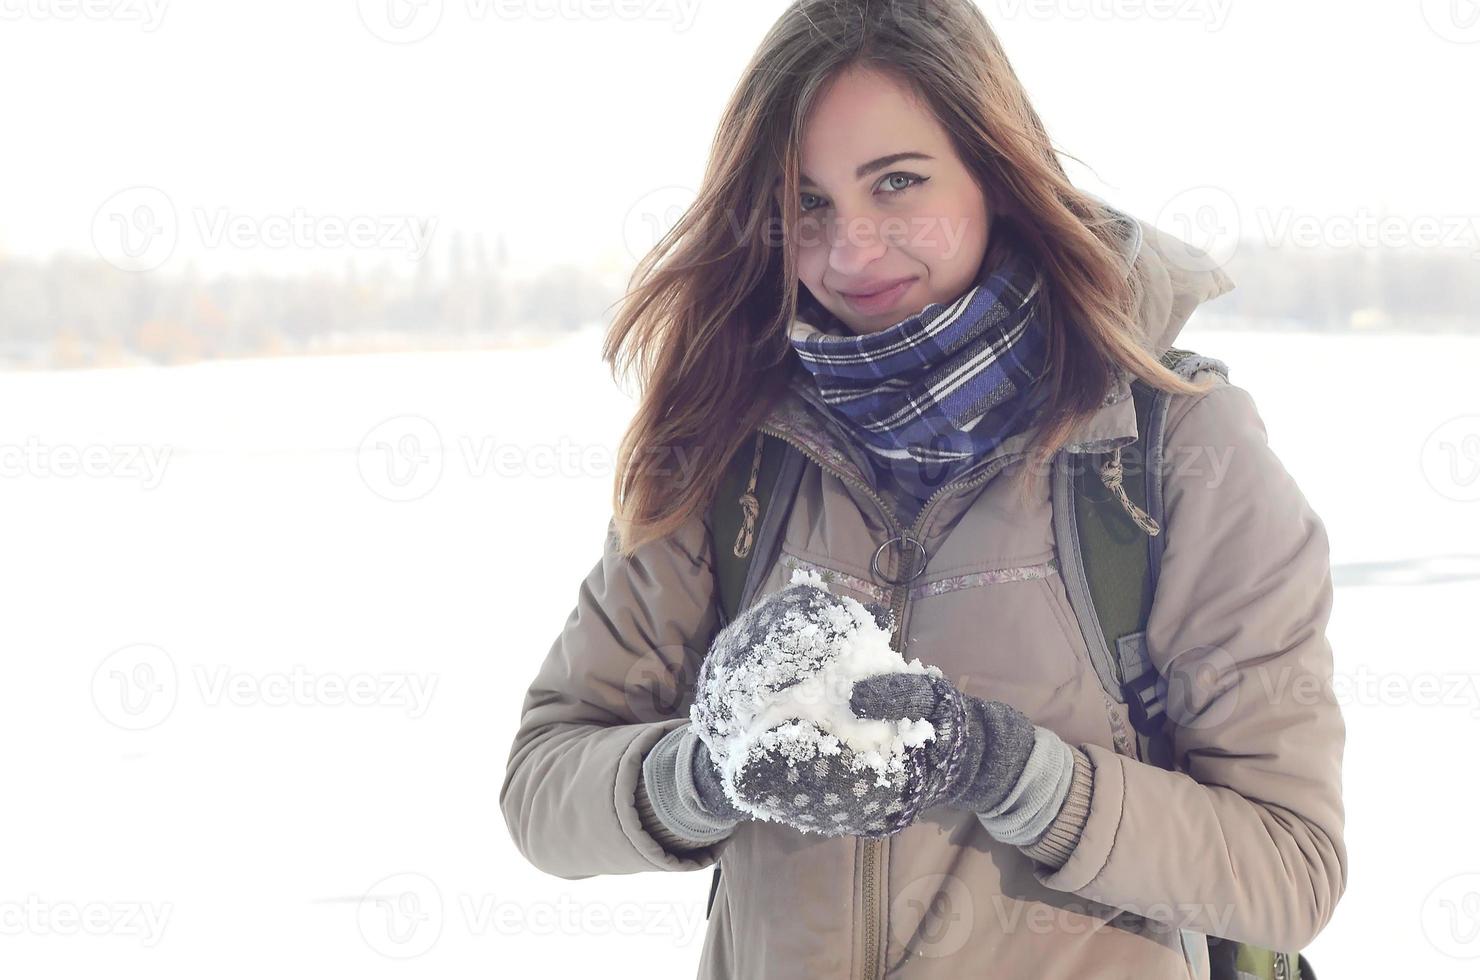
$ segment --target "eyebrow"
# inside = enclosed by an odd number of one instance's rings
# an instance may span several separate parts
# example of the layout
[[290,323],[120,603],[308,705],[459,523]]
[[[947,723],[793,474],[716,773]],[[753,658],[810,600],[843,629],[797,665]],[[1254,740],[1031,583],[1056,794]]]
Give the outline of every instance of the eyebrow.
[[[860,180],[877,171],[901,161],[914,159],[930,161],[935,158],[917,151],[907,151],[881,157],[859,166],[855,172],[855,177]],[[804,174],[800,174],[800,185],[816,187],[820,185]],[[778,178],[778,185],[782,182]]]

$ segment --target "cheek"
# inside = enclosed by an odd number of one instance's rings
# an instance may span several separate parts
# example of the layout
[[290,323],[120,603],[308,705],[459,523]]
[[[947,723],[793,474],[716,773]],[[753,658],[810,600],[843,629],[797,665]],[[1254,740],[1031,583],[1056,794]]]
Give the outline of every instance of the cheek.
[[820,297],[822,292],[822,281],[828,260],[828,250],[821,246],[805,244],[799,247],[797,255],[797,265],[798,277],[815,295]]
[[960,202],[960,207],[942,207],[931,216],[919,218],[912,228],[912,251],[940,271],[947,271],[973,264],[974,256],[977,261],[985,249],[987,237],[985,216],[979,211],[972,211],[967,202]]

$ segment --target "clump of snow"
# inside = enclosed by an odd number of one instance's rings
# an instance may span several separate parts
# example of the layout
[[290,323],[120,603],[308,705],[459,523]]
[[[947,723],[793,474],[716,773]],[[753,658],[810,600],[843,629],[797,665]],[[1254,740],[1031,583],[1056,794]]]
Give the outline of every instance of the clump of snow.
[[853,715],[848,702],[857,679],[884,673],[916,673],[943,676],[937,667],[923,665],[918,658],[907,661],[889,645],[894,618],[881,607],[873,607],[890,620],[888,626],[881,626],[872,610],[854,598],[832,594],[819,573],[799,568],[776,599],[784,598],[780,613],[763,620],[742,615],[721,631],[702,667],[690,717],[720,770],[727,795],[740,807],[768,820],[773,817],[735,795],[734,785],[746,763],[762,755],[778,753],[793,765],[821,756],[844,757],[852,771],[872,770],[877,787],[906,776],[906,751],[935,737],[929,721],[865,719]]

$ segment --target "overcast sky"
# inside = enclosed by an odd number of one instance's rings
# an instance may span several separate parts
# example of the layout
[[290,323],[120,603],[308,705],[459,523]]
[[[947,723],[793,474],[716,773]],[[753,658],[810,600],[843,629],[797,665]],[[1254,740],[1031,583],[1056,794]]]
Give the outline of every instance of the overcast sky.
[[[92,254],[116,204],[165,200],[179,226],[169,264],[192,258],[215,268],[342,266],[346,255],[402,258],[417,250],[421,232],[481,231],[504,235],[517,260],[533,265],[557,261],[626,265],[650,234],[651,215],[679,203],[700,175],[717,115],[755,45],[784,4],[773,0],[419,0],[256,0],[0,0],[0,82],[6,95],[4,178],[0,185],[0,251],[36,256],[67,247]],[[1204,197],[1250,224],[1277,228],[1282,218],[1353,220],[1365,213],[1460,220],[1480,214],[1474,96],[1480,89],[1480,5],[1464,0],[981,0],[1060,148],[1090,163],[1094,174],[1070,165],[1080,184],[1149,219],[1184,213]],[[325,218],[356,224],[354,246],[340,245]],[[310,235],[269,244],[294,216]]]

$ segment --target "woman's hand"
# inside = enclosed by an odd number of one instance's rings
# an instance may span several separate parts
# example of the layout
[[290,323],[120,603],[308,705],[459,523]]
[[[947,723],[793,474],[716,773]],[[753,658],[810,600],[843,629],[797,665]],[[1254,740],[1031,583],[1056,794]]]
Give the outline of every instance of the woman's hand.
[[844,835],[883,838],[906,828],[914,817],[907,795],[911,790],[910,772],[892,774],[881,785],[877,771],[863,764],[846,744],[840,744],[840,752],[830,755],[818,753],[807,759],[791,760],[778,751],[766,753],[755,746],[736,780],[736,792],[745,802],[768,816],[798,829],[830,837]]
[[977,812],[988,811],[1005,799],[1021,777],[1034,744],[1035,726],[1025,715],[1001,701],[985,701],[966,695],[944,678],[921,674],[882,674],[856,681],[850,699],[850,708],[857,717],[883,720],[920,719],[930,721],[936,732],[931,740],[907,751],[905,771],[881,783],[875,770],[855,764],[854,754],[844,744],[839,754],[793,762],[779,755],[756,754],[747,761],[736,784],[737,794],[746,802],[796,828],[832,836],[843,834],[883,838],[905,829],[924,811],[940,805]]
[[[815,645],[815,666],[804,656],[781,657],[787,669],[771,673],[763,668],[755,671],[754,684],[745,691],[752,712],[785,696],[789,688],[806,677],[809,666],[822,667],[830,644],[843,641],[859,624],[851,615],[837,616],[837,610],[848,610],[843,598],[811,583],[798,582],[761,596],[715,636],[700,668],[694,713],[707,738],[732,728],[736,720],[727,699],[709,696],[718,681],[722,690],[727,677],[748,669],[763,656],[778,657],[778,651],[803,646],[792,638],[812,630],[807,644]],[[752,748],[734,788],[737,798],[760,813],[804,829],[838,833],[879,834],[893,832],[885,817],[904,808],[898,799],[902,777],[894,776],[895,789],[859,790],[859,780],[875,781],[877,775],[870,769],[859,775],[848,768],[854,757],[845,746],[843,756],[821,756],[804,764],[801,773],[785,758]],[[690,766],[694,788],[714,814],[731,816],[738,811],[722,785],[722,776],[703,743]],[[876,627],[887,630],[892,619],[889,609],[875,602],[861,602]],[[757,814],[746,812],[740,816],[749,819]]]
[[679,750],[691,752],[688,773],[695,795],[702,809],[709,815],[717,819],[737,822],[752,818],[752,814],[739,808],[730,800],[723,787],[721,774],[707,746],[693,731],[692,726],[688,726],[688,733],[685,737],[685,745]]
[[881,674],[855,681],[849,706],[860,719],[925,719],[935,728],[935,736],[911,754],[914,784],[905,796],[913,811],[907,814],[912,821],[919,812],[940,805],[977,812],[989,811],[1006,797],[1023,773],[1035,741],[1035,724],[1018,710],[1000,701],[986,701],[965,694],[944,678],[921,674]]

